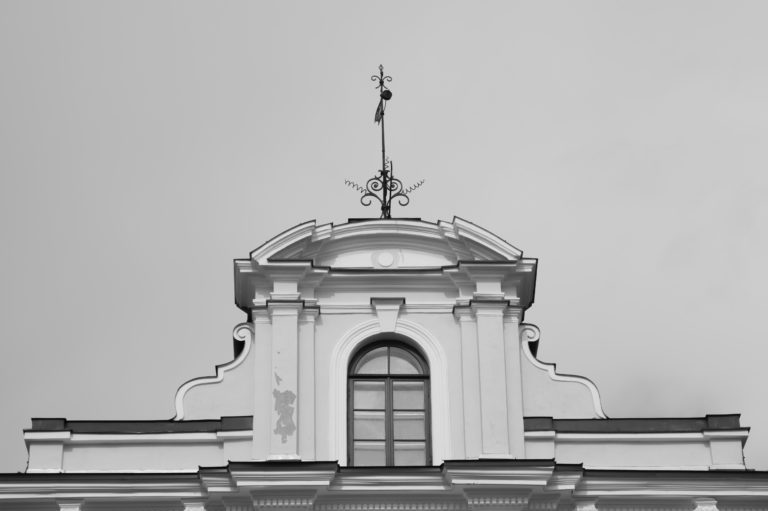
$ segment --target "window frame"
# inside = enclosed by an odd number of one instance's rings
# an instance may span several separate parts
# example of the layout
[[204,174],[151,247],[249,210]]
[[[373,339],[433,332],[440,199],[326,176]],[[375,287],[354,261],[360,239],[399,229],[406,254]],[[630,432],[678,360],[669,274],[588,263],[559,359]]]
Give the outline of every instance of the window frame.
[[[394,415],[396,411],[416,411],[418,410],[394,409],[393,383],[397,381],[421,381],[424,385],[424,407],[418,411],[424,411],[424,422],[425,466],[432,466],[431,387],[430,367],[425,356],[413,344],[389,337],[368,343],[358,349],[351,358],[347,368],[347,466],[393,467],[400,466],[420,466],[418,465],[395,465]],[[355,381],[384,382],[385,407],[384,412],[385,430],[384,434],[385,452],[385,465],[356,465],[354,459],[354,444],[355,440],[354,417],[355,408],[354,397],[354,385]],[[382,347],[387,347],[387,358],[388,362],[387,373],[369,374],[358,374],[354,372],[362,358],[373,351]],[[389,362],[391,355],[389,348],[399,348],[415,358],[420,366],[421,372],[417,374],[390,374]],[[421,442],[421,440],[399,439],[398,442],[414,443]],[[367,409],[356,409],[359,411]]]

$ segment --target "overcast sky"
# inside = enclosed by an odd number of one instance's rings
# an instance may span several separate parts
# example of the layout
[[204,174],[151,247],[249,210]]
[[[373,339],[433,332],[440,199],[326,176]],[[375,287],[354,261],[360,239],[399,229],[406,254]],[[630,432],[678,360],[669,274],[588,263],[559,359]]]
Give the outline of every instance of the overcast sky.
[[539,357],[565,372],[587,375],[597,384],[610,417],[701,417],[708,413],[742,413],[742,424],[753,428],[745,450],[749,467],[768,470],[768,409],[765,404],[768,327],[768,142],[768,2],[356,2],[5,2],[0,5],[0,473],[24,470],[26,454],[21,433],[33,416],[79,419],[170,419],[175,389],[188,378],[209,374],[232,357],[231,328],[245,317],[233,305],[232,262],[279,232],[309,218],[325,223],[378,214],[361,206],[343,179],[366,180],[379,167],[379,133],[372,120],[378,97],[369,76],[383,63],[394,94],[387,111],[388,147],[399,177],[407,184],[426,178],[407,209],[393,209],[393,214],[432,221],[459,216],[483,226],[540,260],[536,302],[525,318],[542,329]]

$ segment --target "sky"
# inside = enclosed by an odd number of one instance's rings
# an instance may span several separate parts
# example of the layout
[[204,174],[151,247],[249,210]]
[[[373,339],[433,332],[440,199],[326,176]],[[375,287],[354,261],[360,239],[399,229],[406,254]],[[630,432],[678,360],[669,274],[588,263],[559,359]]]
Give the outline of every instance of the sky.
[[372,120],[378,99],[371,77],[383,63],[394,95],[387,109],[387,146],[398,176],[406,185],[426,179],[407,208],[393,208],[393,214],[433,221],[459,216],[492,231],[539,261],[536,301],[525,318],[541,328],[539,359],[558,363],[558,371],[589,376],[600,389],[604,411],[611,417],[701,417],[707,414],[741,413],[742,424],[752,428],[745,450],[748,467],[768,471],[768,409],[765,404],[768,325],[768,171],[768,30],[768,3],[739,1],[386,2],[6,1],[0,2],[0,426],[0,472],[24,471],[27,457],[21,433],[33,417],[103,420],[171,418],[176,387],[232,358],[231,328],[245,317],[233,304],[232,263],[280,232],[305,220],[340,223],[351,217],[377,216],[343,180],[365,181],[379,168],[379,132]]

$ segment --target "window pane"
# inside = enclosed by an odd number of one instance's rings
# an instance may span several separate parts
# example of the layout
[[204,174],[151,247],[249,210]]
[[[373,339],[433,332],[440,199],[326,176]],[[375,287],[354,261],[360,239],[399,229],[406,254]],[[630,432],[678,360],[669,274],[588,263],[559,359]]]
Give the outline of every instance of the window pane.
[[425,415],[424,411],[413,411],[401,412],[394,412],[394,436],[395,440],[426,440]]
[[393,409],[424,409],[424,381],[393,381]]
[[353,404],[355,409],[378,409],[383,410],[385,407],[385,383],[382,381],[354,381],[354,389]]
[[407,351],[400,348],[392,347],[390,353],[390,374],[422,374],[421,364],[420,364],[415,356]]
[[385,415],[384,411],[377,412],[365,411],[354,411],[354,439],[385,440]]
[[370,442],[354,441],[354,447],[353,460],[355,466],[382,466],[386,465],[385,442]]
[[426,446],[424,442],[394,442],[394,462],[396,466],[422,466],[426,465]]
[[358,362],[356,367],[355,374],[387,374],[387,347],[380,347],[382,348],[377,348],[365,354]]

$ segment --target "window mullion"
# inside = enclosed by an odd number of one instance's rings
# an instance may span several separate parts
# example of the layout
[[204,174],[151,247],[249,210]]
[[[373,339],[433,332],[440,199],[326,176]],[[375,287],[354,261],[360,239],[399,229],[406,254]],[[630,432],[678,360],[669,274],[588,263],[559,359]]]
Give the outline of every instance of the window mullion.
[[385,393],[385,424],[386,422],[385,431],[386,462],[387,466],[394,466],[394,447],[393,404],[393,387],[391,378],[386,378]]

